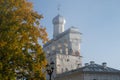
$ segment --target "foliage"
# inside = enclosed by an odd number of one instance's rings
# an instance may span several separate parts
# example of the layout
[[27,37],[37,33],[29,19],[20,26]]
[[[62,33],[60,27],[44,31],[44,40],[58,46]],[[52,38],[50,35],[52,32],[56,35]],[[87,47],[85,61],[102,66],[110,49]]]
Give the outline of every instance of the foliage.
[[38,39],[42,41],[44,44],[47,40],[47,36],[46,29],[41,27],[38,27],[40,23],[39,20],[44,17],[43,16],[38,14],[37,12],[33,11],[33,8],[32,3],[31,3],[26,0],[0,0],[0,80],[15,80],[17,76],[18,77],[25,77],[29,79],[27,80],[43,80],[45,79],[45,75],[43,72],[44,67],[45,69],[46,61],[44,51],[42,50],[42,46],[39,44]]

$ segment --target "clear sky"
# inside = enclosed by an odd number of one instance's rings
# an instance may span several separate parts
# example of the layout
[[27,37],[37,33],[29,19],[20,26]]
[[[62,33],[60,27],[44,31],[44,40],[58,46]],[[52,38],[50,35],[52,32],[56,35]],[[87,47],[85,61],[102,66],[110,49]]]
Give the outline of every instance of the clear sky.
[[59,3],[61,6],[59,13],[63,16],[65,17],[66,21],[65,29],[67,29],[73,26],[77,27],[82,34],[81,53],[81,54],[83,57],[82,62],[83,60],[83,64],[90,61],[95,61],[95,63],[100,64],[103,62],[107,62],[107,65],[110,67],[117,68],[115,69],[120,69],[120,0],[30,0],[33,2],[34,6],[34,10],[43,15],[44,17],[45,18],[41,20],[41,25],[46,26],[49,37],[51,39],[53,35],[53,30],[52,19],[58,14],[57,7]]

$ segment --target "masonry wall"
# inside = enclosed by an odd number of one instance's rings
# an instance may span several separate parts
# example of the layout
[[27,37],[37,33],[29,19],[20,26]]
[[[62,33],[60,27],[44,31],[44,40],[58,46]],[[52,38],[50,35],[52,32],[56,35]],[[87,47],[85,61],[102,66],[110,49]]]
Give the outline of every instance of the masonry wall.
[[81,57],[79,56],[75,56],[62,54],[57,54],[56,59],[57,60],[56,63],[57,72],[56,70],[57,74],[58,74],[72,70],[76,69],[81,67],[82,66],[81,62],[82,64],[81,59]]

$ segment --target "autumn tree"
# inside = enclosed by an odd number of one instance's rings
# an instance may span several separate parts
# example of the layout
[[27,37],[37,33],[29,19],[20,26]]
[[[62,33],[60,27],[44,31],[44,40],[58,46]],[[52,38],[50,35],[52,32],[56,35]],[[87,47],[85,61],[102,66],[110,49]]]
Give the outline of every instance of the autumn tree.
[[38,39],[45,43],[46,40],[47,42],[47,36],[46,29],[42,27],[39,27],[40,23],[40,19],[44,17],[43,16],[38,14],[38,13],[33,10],[33,6],[31,2],[29,2],[26,0],[0,0],[0,80],[16,80],[16,78],[26,77],[28,80],[45,80],[45,75],[43,69],[45,68],[46,62],[44,51],[42,50],[42,46],[39,44]]

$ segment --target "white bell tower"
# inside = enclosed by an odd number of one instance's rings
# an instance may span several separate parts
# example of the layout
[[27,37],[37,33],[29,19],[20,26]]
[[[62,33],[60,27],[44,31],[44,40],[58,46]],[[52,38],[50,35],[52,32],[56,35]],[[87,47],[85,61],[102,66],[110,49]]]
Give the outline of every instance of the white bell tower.
[[73,70],[81,67],[82,65],[82,60],[80,52],[80,46],[81,38],[81,34],[77,28],[76,27],[72,27],[64,31],[64,26],[66,22],[65,18],[62,16],[58,14],[58,15],[54,17],[52,21],[53,25],[53,39],[52,39],[46,43],[43,47],[43,48],[46,53],[46,57],[48,61],[49,65],[52,61],[53,62],[55,63],[54,68],[54,70],[52,76],[55,77],[59,74],[61,74],[65,72]]

